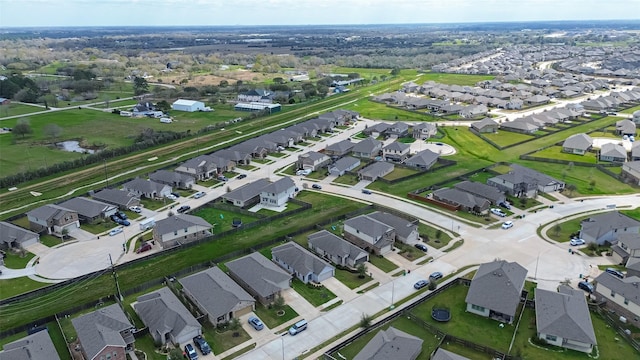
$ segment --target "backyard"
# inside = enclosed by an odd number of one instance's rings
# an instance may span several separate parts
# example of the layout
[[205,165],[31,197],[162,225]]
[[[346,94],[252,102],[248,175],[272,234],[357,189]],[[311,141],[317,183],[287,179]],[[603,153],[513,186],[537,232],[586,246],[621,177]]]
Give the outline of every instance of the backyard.
[[535,139],[535,136],[520,133],[505,131],[502,131],[494,133],[483,133],[482,135],[493,142],[502,147],[505,147],[517,143],[529,140]]

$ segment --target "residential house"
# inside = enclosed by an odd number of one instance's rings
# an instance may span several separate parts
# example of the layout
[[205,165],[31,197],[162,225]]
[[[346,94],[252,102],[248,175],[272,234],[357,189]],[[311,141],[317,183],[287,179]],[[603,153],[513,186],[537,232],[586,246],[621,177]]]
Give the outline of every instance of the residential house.
[[220,158],[225,159],[237,165],[250,165],[252,157],[251,154],[235,150],[227,149],[222,149],[211,154]]
[[583,352],[590,354],[597,343],[589,309],[584,292],[580,290],[576,290],[562,284],[557,292],[535,288],[535,305],[537,337],[545,341],[549,344]]
[[272,103],[273,101],[274,93],[268,90],[264,89],[254,89],[238,94],[237,99],[238,102],[253,102]]
[[495,187],[484,184],[477,182],[467,181],[463,181],[454,185],[454,188],[471,194],[478,197],[487,199],[494,205],[498,205],[506,201],[506,197],[504,193]]
[[385,136],[389,138],[400,138],[408,136],[408,132],[409,126],[405,123],[401,122],[397,122],[395,123],[390,125],[388,129],[385,132]]
[[469,358],[465,357],[444,349],[442,348],[438,348],[435,352],[430,359],[431,360],[470,360]]
[[235,282],[230,277],[217,267],[213,267],[181,279],[179,281],[183,288],[183,292],[198,308],[207,318],[212,325],[216,326],[219,324],[227,323],[233,319],[249,313],[255,310],[255,302],[254,298]]
[[612,258],[615,263],[625,265],[627,264],[630,258],[640,258],[640,234],[627,233],[629,234],[621,234],[617,236],[617,240],[611,248],[612,252]]
[[485,198],[480,197],[464,191],[454,188],[443,188],[433,191],[430,195],[433,200],[455,207],[456,209],[470,212],[478,214],[488,213],[487,212],[491,205],[491,202]]
[[27,212],[27,217],[29,221],[29,226],[31,230],[40,233],[44,233],[57,236],[62,236],[65,231],[67,232],[80,227],[79,217],[76,211],[52,204],[47,204]]
[[563,143],[562,147],[562,151],[569,153],[583,155],[591,149],[593,144],[593,139],[589,135],[582,133],[578,133],[580,134],[575,134],[567,138]]
[[395,168],[393,164],[386,162],[375,162],[371,164],[358,171],[358,176],[360,180],[371,181],[375,181],[379,177],[383,177],[392,172]]
[[381,122],[382,123],[377,123],[371,126],[366,127],[362,132],[365,135],[375,138],[377,138],[381,136],[384,136],[386,132],[390,127],[391,125],[387,123]]
[[418,220],[410,220],[385,212],[377,211],[367,215],[367,216],[387,225],[391,227],[395,230],[395,236],[394,240],[406,244],[413,244],[419,242]]
[[337,265],[345,267],[355,268],[359,265],[369,260],[369,253],[326,230],[321,231],[308,235],[308,247],[320,256]]
[[379,156],[381,152],[383,146],[382,142],[371,137],[367,137],[366,139],[362,140],[354,145],[352,149],[352,155],[356,157],[363,158],[372,159]]
[[498,131],[499,125],[498,123],[490,118],[485,118],[482,120],[478,121],[471,124],[471,129],[472,129],[480,133],[495,133]]
[[[12,100],[2,97],[0,97],[0,106],[6,106],[10,105],[11,101]],[[1,76],[0,75],[0,80],[5,80],[6,78],[7,77]]]
[[222,195],[222,199],[238,207],[246,208],[260,202],[260,195],[263,189],[270,184],[269,179],[263,178],[244,185],[237,188]]
[[622,165],[621,176],[631,183],[635,185],[640,185],[640,161],[636,160],[637,161],[627,162]]
[[528,134],[532,134],[539,130],[540,126],[530,123],[521,119],[515,119],[517,120],[503,122],[500,126],[500,129],[513,132]]
[[431,138],[437,134],[437,126],[432,123],[421,122],[412,126],[412,136],[416,139],[421,140],[425,140]]
[[260,200],[260,204],[264,206],[277,207],[284,206],[290,198],[294,196],[296,192],[296,186],[294,181],[289,177],[283,177],[261,189]]
[[[151,102],[145,101],[141,101],[132,108],[132,112],[134,117],[151,115],[155,115],[156,111],[156,107]],[[162,112],[158,112],[160,113],[161,116]]]
[[417,337],[397,329],[392,326],[385,330],[379,330],[376,334],[362,349],[352,360],[380,360],[384,359],[403,360],[414,360],[419,356],[422,351],[423,340]]
[[442,106],[439,108],[439,112],[445,115],[457,115],[461,113],[461,111],[465,108],[461,105],[455,104],[449,104]]
[[594,242],[601,245],[606,242],[613,243],[621,234],[638,234],[640,231],[640,221],[631,218],[617,211],[611,211],[596,215],[582,221],[579,237],[585,240],[587,243]]
[[90,193],[91,197],[96,200],[109,204],[115,205],[122,210],[128,209],[129,207],[136,206],[140,205],[140,198],[133,194],[127,191],[116,189],[112,189],[106,188],[94,193]]
[[640,161],[640,142],[634,142],[631,149],[631,157],[630,155],[631,161]]
[[596,284],[595,291],[595,295],[596,301],[600,302],[604,301],[607,308],[618,316],[622,316],[632,325],[636,327],[640,327],[640,277],[634,276],[628,276],[622,279],[605,272],[603,272],[593,280]]
[[182,99],[177,99],[172,105],[172,109],[177,111],[194,112],[199,111],[203,111],[207,110],[204,103],[199,101]]
[[535,95],[526,99],[525,98],[524,103],[529,106],[534,106],[541,105],[549,103],[550,99],[549,97],[542,95]]
[[395,141],[382,148],[383,157],[386,161],[401,162],[405,161],[409,157],[410,151],[410,145],[405,143],[397,142],[399,141]]
[[636,125],[633,121],[628,119],[624,119],[616,122],[616,134],[623,136],[625,135],[630,136],[635,136],[637,131],[636,126]]
[[89,360],[118,359],[125,359],[126,352],[133,350],[135,327],[131,323],[119,304],[113,304],[73,319],[71,321],[79,340],[81,351],[85,359]]
[[77,213],[79,220],[89,223],[92,223],[100,219],[108,219],[111,215],[115,214],[118,209],[116,206],[92,199],[81,197],[77,197],[68,200],[57,205],[63,208],[69,209]]
[[633,276],[640,277],[640,258],[629,257],[626,264],[626,277],[631,277]]
[[153,240],[159,243],[163,248],[167,248],[195,241],[207,237],[211,235],[211,230],[213,226],[203,219],[196,216],[185,214],[178,214],[173,216],[157,221],[153,229]]
[[347,155],[352,149],[355,145],[350,140],[346,139],[329,145],[325,148],[324,153],[329,156],[335,158],[341,157]]
[[291,279],[291,275],[273,262],[258,252],[255,252],[248,255],[226,263],[230,277],[236,281],[240,286],[265,306],[274,302],[277,296],[280,296],[282,291],[290,288]]
[[216,159],[211,157],[210,155],[201,155],[194,158],[188,160],[178,166],[175,170],[176,172],[188,175],[194,177],[197,181],[202,181],[217,177],[217,166]]
[[313,151],[310,151],[306,153],[298,156],[298,159],[296,165],[296,169],[302,169],[316,171],[326,166],[331,162],[331,158],[325,154]]
[[474,276],[465,300],[467,304],[467,311],[475,314],[511,324],[514,320],[516,315],[516,311],[522,296],[522,292],[527,274],[527,270],[516,262],[508,262],[504,260],[500,260],[487,263],[481,265]]
[[285,244],[272,248],[272,260],[288,272],[304,283],[319,283],[334,276],[335,274],[335,268],[329,264],[294,242],[287,242]]
[[46,329],[33,333],[14,341],[5,344],[2,351],[0,351],[0,360],[61,360],[52,341],[47,329]]
[[29,246],[37,243],[41,240],[38,234],[8,222],[0,221],[0,247],[24,249]]
[[132,305],[136,313],[148,329],[155,343],[164,345],[167,344],[185,344],[191,341],[195,336],[202,335],[202,327],[200,324],[172,291],[167,287],[163,287],[157,290],[138,297],[137,302]]
[[524,101],[518,98],[511,98],[510,100],[506,102],[504,108],[510,110],[521,110],[524,105]]
[[360,166],[361,162],[359,159],[350,156],[346,156],[341,158],[334,163],[328,166],[328,170],[331,175],[342,176],[347,172],[352,170]]
[[416,168],[422,170],[429,170],[437,161],[440,155],[430,150],[426,149],[419,152],[413,156],[405,160],[404,164],[407,166]]
[[396,237],[396,230],[392,227],[384,223],[366,215],[359,216],[345,220],[343,230],[345,239],[368,252],[378,255],[383,255],[391,251]]
[[640,110],[636,110],[632,115],[632,120],[636,125],[640,125]]
[[168,185],[173,188],[182,189],[191,189],[195,183],[195,179],[193,176],[183,173],[166,170],[159,170],[149,175],[149,179],[157,183]]
[[460,111],[460,115],[464,118],[469,119],[477,118],[483,116],[484,116],[488,113],[488,109],[484,104],[480,104],[478,105],[469,105],[465,107]]
[[546,175],[531,169],[515,164],[510,164],[511,170],[509,173],[496,176],[487,180],[488,185],[497,187],[500,190],[517,197],[535,197],[538,192],[546,192],[559,191],[564,189],[565,183]]
[[124,184],[123,185],[123,190],[127,191],[136,195],[140,197],[144,197],[150,199],[154,199],[166,197],[172,193],[172,187],[166,184],[160,183],[150,180],[145,180],[140,178],[136,178]]
[[625,162],[627,158],[627,154],[626,150],[622,145],[611,143],[606,143],[601,146],[599,157],[599,161],[613,162],[617,162],[621,163]]

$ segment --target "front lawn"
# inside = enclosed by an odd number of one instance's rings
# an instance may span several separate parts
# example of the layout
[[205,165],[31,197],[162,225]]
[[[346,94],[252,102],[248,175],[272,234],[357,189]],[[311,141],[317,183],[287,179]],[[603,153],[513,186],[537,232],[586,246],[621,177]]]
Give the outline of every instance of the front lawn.
[[360,278],[358,273],[353,273],[343,269],[336,268],[335,273],[335,278],[351,289],[357,288],[372,280],[372,279],[368,274],[364,278]]
[[358,177],[359,176],[354,175],[346,174],[336,178],[333,182],[335,183],[349,185],[355,185],[360,181]]
[[374,266],[382,271],[386,273],[388,273],[398,268],[398,265],[383,257],[372,254],[369,259],[369,262]]
[[279,310],[274,307],[270,309],[266,307],[260,303],[256,302],[255,310],[254,312],[257,316],[269,329],[273,329],[297,317],[299,314],[288,305],[286,305],[281,309],[284,313],[282,316],[278,315]]
[[435,248],[440,248],[448,244],[451,238],[448,234],[441,230],[430,226],[424,223],[420,222],[418,226],[418,229],[420,236],[426,243]]
[[219,354],[226,351],[251,339],[250,335],[240,326],[236,329],[225,329],[219,330],[215,328],[208,322],[203,327],[203,336],[209,344],[214,354]]
[[311,304],[316,307],[321,305],[336,297],[331,291],[322,285],[316,286],[309,284],[305,284],[297,278],[294,278],[290,286],[299,294],[303,297]]
[[41,235],[40,238],[40,242],[44,245],[48,247],[53,247],[55,246],[63,243],[63,240],[57,237],[50,235],[46,234],[48,235]]
[[548,229],[547,234],[549,238],[558,242],[568,242],[573,234],[580,231],[581,227],[581,221],[585,219],[590,217],[590,215],[580,217],[566,221],[555,224]]
[[35,255],[31,253],[26,252],[22,255],[8,251],[7,250],[4,260],[4,264],[7,268],[14,269],[21,269],[25,268],[27,264]]
[[[507,199],[512,205],[513,206],[522,210],[525,210],[538,206],[543,204],[534,198],[526,198],[528,197],[519,198],[509,195],[508,194]],[[510,215],[513,213],[505,209],[503,211]]]

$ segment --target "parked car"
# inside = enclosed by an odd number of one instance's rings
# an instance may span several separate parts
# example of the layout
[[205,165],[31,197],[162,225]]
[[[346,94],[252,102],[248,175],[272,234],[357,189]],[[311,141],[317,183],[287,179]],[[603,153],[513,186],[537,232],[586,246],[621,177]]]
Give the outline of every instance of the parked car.
[[418,243],[414,245],[414,247],[424,252],[427,252],[428,250],[427,246],[423,244],[419,243]]
[[113,221],[117,223],[119,223],[120,219],[116,214],[113,215],[112,216],[111,214],[110,219]]
[[505,201],[506,202],[502,202],[498,204],[499,206],[504,208],[508,210],[512,209],[511,208],[511,207],[510,203]]
[[129,210],[136,213],[141,213],[141,207],[137,206],[131,206],[133,207],[129,207]]
[[140,246],[136,251],[137,254],[148,251],[152,249],[152,247],[151,243],[147,242],[143,242]]
[[367,189],[363,189],[362,192],[364,194],[372,194],[372,193],[371,191]]
[[619,278],[622,279],[624,278],[624,273],[614,268],[606,268],[605,271],[610,274]]
[[490,211],[493,214],[501,217],[505,217],[507,215],[501,209],[497,208],[491,208]]
[[194,336],[193,341],[195,345],[200,351],[203,355],[207,355],[208,354],[212,351],[209,345],[204,338],[200,335],[199,335],[195,337]]
[[178,213],[183,213],[191,209],[191,207],[187,205],[184,205],[180,207],[176,210]]
[[507,221],[502,224],[502,229],[509,229],[509,228],[513,227],[513,222],[511,221]]
[[120,225],[129,226],[132,224],[127,220],[123,219],[119,219],[119,222],[118,222]]
[[317,184],[313,184],[312,187],[314,189],[318,189],[318,190],[322,189],[321,185]]
[[443,276],[444,275],[440,272],[436,272],[432,273],[429,277],[431,279],[437,280],[442,278]]
[[288,329],[289,334],[293,336],[303,331],[307,328],[307,321],[303,319],[297,322],[291,327]]
[[124,220],[128,219],[127,215],[123,212],[122,211],[118,211],[117,213],[116,211],[116,215],[120,218]]
[[175,192],[171,192],[171,195],[176,196],[174,197],[179,198],[180,196],[180,194]]
[[590,283],[586,281],[582,281],[578,283],[578,288],[588,292],[591,293],[593,293],[595,289],[594,290],[594,286]]
[[414,284],[414,288],[417,290],[421,289],[429,285],[429,281],[425,280],[420,280]]
[[570,245],[573,246],[584,245],[586,243],[585,240],[584,240],[580,238],[572,238],[570,241]]
[[177,198],[176,196],[172,194],[168,194],[167,196],[166,194],[166,198],[172,200],[176,200]]
[[197,360],[198,358],[198,356],[194,348],[191,344],[187,344],[185,347],[185,357],[190,360]]
[[216,178],[220,181],[228,181],[228,178],[224,176],[219,176]]
[[238,177],[238,179],[243,179],[247,177],[247,175],[245,174],[240,174]]
[[123,228],[122,227],[118,227],[113,229],[109,232],[109,236],[114,236],[123,232]]
[[197,192],[194,196],[195,199],[197,199],[201,198],[207,194],[204,192]]
[[251,326],[256,330],[259,331],[263,329],[264,327],[264,325],[259,318],[252,316],[253,317],[249,317],[248,321]]

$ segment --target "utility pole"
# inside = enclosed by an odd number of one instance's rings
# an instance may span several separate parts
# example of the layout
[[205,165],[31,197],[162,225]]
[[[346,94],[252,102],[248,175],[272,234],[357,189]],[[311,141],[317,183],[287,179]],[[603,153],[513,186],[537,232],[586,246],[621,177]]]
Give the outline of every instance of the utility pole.
[[114,266],[112,260],[111,254],[109,254],[109,258],[111,266],[112,272],[112,273],[116,287],[117,293],[117,295],[120,301],[123,301],[123,297],[121,293],[117,277],[117,274]]
[[540,254],[538,254],[536,262],[536,266],[535,270],[534,279],[538,280],[537,279],[537,274],[538,268],[539,258]]
[[106,187],[108,187],[108,181],[107,168],[106,159],[104,159],[104,169],[105,177]]

